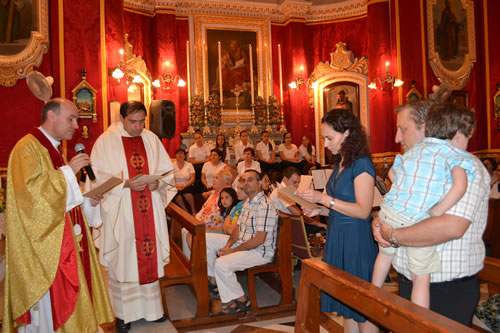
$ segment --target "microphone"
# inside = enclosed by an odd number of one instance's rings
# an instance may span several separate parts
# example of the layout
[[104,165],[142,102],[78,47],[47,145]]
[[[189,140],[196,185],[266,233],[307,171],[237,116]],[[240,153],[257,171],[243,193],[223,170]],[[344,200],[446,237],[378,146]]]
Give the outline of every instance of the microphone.
[[[95,175],[90,165],[88,165],[84,167],[90,180],[95,180]],[[85,153],[85,149],[83,144],[79,143],[75,145],[75,151],[78,153]]]

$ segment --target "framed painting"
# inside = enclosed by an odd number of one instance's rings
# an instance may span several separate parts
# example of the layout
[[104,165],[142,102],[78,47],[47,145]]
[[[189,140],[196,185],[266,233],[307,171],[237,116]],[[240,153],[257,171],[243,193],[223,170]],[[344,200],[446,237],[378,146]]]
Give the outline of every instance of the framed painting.
[[94,123],[97,122],[96,103],[96,94],[97,92],[88,82],[85,75],[86,71],[82,69],[82,80],[76,87],[72,89],[73,101],[76,106],[78,110],[78,117],[85,119],[92,119]]
[[252,56],[254,87],[254,97],[260,96],[267,100],[271,93],[272,85],[272,80],[270,40],[270,19],[241,18],[237,17],[196,15],[194,19],[195,75],[195,94],[207,98],[212,94],[219,94],[219,70],[218,43],[221,42],[221,60],[223,95],[223,115],[224,121],[234,122],[237,118],[241,121],[251,121],[252,117],[251,108],[250,51],[250,44],[252,48]]
[[446,82],[452,85],[455,90],[459,90],[463,88],[468,81],[473,64],[476,60],[476,55],[474,21],[474,4],[472,0],[429,0],[427,3],[427,21],[428,49],[429,61],[432,69],[437,78],[442,82]]
[[[251,80],[250,76],[253,72],[254,80],[254,95],[258,90],[256,85],[259,81],[257,69],[258,58],[256,50],[257,38],[257,31],[251,31],[227,30],[217,29],[206,29],[207,53],[207,74],[209,95],[213,93],[220,95],[219,70],[218,43],[221,42],[221,66],[224,107],[230,109],[235,109],[238,102],[239,108],[246,109],[250,109],[251,105]],[[250,68],[250,58],[252,58],[252,68]],[[251,48],[252,54],[249,53]]]
[[337,81],[325,87],[323,91],[325,113],[333,109],[338,108],[348,109],[354,113],[359,120],[360,118],[359,88],[359,85],[354,82],[344,81]]
[[0,1],[0,85],[7,86],[14,86],[18,79],[24,78],[29,71],[41,65],[43,55],[48,51],[49,43],[49,0],[13,1]]

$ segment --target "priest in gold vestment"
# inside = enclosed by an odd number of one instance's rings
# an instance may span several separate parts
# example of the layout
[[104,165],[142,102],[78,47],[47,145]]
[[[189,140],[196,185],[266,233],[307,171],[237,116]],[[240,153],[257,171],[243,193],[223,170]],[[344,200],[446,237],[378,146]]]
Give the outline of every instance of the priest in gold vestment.
[[7,190],[6,267],[4,309],[2,328],[4,332],[11,332],[17,327],[19,332],[97,332],[100,324],[113,321],[113,316],[87,222],[82,211],[89,212],[89,221],[100,221],[96,200],[84,200],[75,175],[80,169],[90,163],[89,155],[79,153],[67,164],[58,150],[61,140],[70,140],[77,128],[78,110],[71,101],[60,99],[55,99],[48,102],[42,110],[42,125],[20,139],[13,149],[9,158]]
[[169,261],[170,250],[165,208],[175,195],[176,191],[172,173],[153,182],[136,180],[139,175],[161,175],[173,169],[172,163],[158,136],[145,128],[146,109],[142,103],[137,101],[129,101],[122,104],[120,109],[121,121],[113,124],[98,138],[93,147],[91,155],[93,169],[96,175],[96,184],[106,181],[110,176],[123,175],[124,182],[106,193],[101,203],[102,227],[95,231],[95,245],[100,249],[99,256],[101,263],[108,270],[108,290],[113,309],[117,318],[116,325],[119,332],[127,332],[130,328],[130,323],[143,318],[148,321],[166,321],[162,306],[159,280],[164,274],[164,267]]

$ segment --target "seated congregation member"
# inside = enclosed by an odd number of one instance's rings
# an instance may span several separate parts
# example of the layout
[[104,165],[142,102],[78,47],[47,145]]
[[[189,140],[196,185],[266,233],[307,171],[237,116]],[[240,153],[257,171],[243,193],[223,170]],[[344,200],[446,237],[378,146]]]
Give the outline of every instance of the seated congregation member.
[[244,149],[243,160],[239,162],[237,167],[239,176],[241,177],[245,170],[250,169],[256,170],[256,171],[260,173],[261,171],[260,164],[259,162],[254,160],[255,154],[255,152],[253,148],[248,147]]
[[497,180],[492,186],[491,189],[490,194],[490,198],[495,199],[500,199],[500,164],[499,164],[493,174]]
[[[174,198],[174,202],[186,211],[191,213],[193,216],[195,213],[195,206],[193,193],[194,191],[193,185],[195,181],[195,171],[193,165],[190,163],[185,161],[186,153],[181,147],[175,151],[176,161],[173,165],[174,169],[174,177],[177,190],[177,194]],[[187,203],[188,207],[185,206],[184,199]]]
[[246,170],[241,179],[248,197],[243,206],[239,220],[239,227],[234,229],[231,235],[213,234],[207,234],[206,242],[207,246],[207,265],[209,280],[209,290],[211,294],[218,292],[222,303],[221,313],[226,314],[245,312],[251,308],[251,302],[244,292],[236,277],[236,272],[252,267],[272,262],[275,252],[278,221],[278,214],[272,203],[262,192],[260,174],[253,170]]
[[497,163],[495,159],[490,157],[488,157],[481,159],[481,160],[486,168],[490,176],[490,184],[492,185],[499,180],[496,176],[494,172],[497,168]]
[[[195,218],[199,221],[205,224],[209,222],[212,215],[218,213],[220,209],[218,205],[219,197],[220,193],[223,189],[227,187],[231,187],[231,175],[228,171],[220,170],[214,175],[213,180],[213,189],[210,195],[203,205],[199,212],[195,214]],[[183,251],[188,258],[190,257],[190,249],[192,236],[186,229],[182,229],[183,247]]]
[[261,140],[256,146],[256,154],[262,170],[262,172],[268,172],[271,170],[276,170],[279,164],[275,162],[275,149],[274,145],[270,142],[269,137],[269,132],[264,130],[261,134]]
[[244,190],[243,182],[238,182],[236,191],[237,197],[239,201],[232,209],[228,216],[224,219],[223,232],[230,235],[233,231],[236,226],[237,226],[238,220],[241,214],[242,207],[244,203],[248,198],[248,196]]
[[283,136],[283,143],[279,145],[278,149],[281,160],[280,167],[282,171],[288,167],[294,167],[299,170],[302,170],[302,165],[300,162],[299,152],[297,146],[292,143],[292,137],[291,133],[286,132]]
[[205,162],[210,161],[211,150],[211,146],[204,143],[204,139],[202,134],[200,130],[197,130],[194,135],[194,144],[189,148],[188,153],[188,160],[193,166],[195,170],[195,180],[194,187],[196,193],[201,193],[205,190],[201,179],[202,175],[202,169]]
[[302,173],[307,175],[311,169],[318,169],[322,167],[316,160],[316,153],[314,145],[312,145],[309,139],[306,135],[303,135],[301,139],[302,144],[298,147],[300,158],[303,164],[303,168]]
[[274,184],[273,184],[268,173],[262,173],[262,189],[265,195],[268,196],[272,193],[272,191],[278,186]]
[[244,149],[247,148],[254,148],[249,139],[249,136],[247,131],[244,130],[240,132],[240,141],[236,144],[234,148],[235,152],[235,158],[237,163],[243,160]]
[[[230,187],[224,187],[220,192],[219,197],[217,202],[218,210],[216,210],[210,215],[208,217],[205,222],[205,232],[210,233],[217,233],[224,234],[223,227],[225,219],[228,217],[232,209],[236,206],[238,202],[238,198],[235,190]],[[190,233],[186,233],[186,239],[187,245],[191,250],[192,244],[192,236]]]
[[236,191],[231,187],[226,187],[221,190],[219,197],[218,203],[219,211],[217,215],[220,217],[220,221],[215,221],[213,217],[211,220],[215,222],[213,226],[210,225],[210,222],[206,224],[206,231],[209,232],[225,233],[223,230],[223,226],[226,219],[230,218],[230,214],[235,207],[239,202],[238,196]]
[[236,190],[236,186],[239,180],[239,176],[237,167],[234,165],[230,164],[226,164],[224,168],[224,170],[230,172],[232,177],[232,188]]
[[297,189],[299,185],[301,176],[299,171],[293,167],[289,167],[284,170],[283,175],[282,182],[278,184],[276,188],[271,192],[270,198],[276,208],[281,212],[286,214],[297,215],[301,215],[301,211],[295,204],[295,202],[285,197],[279,193],[279,189],[290,186]]
[[230,173],[224,170],[220,170],[214,175],[213,180],[213,190],[208,198],[205,202],[200,210],[196,213],[195,218],[204,223],[205,223],[211,214],[219,210],[217,203],[219,198],[220,191],[226,187],[231,187],[231,182],[232,178]]
[[[217,149],[211,149],[210,160],[206,162],[203,166],[202,171],[202,182],[205,187],[207,191],[211,191],[213,187],[213,178],[216,173],[224,168],[225,163],[221,161],[222,156],[222,152]],[[203,197],[207,198],[210,193],[205,192]]]
[[222,156],[221,160],[226,163],[228,163],[231,157],[230,150],[226,141],[224,134],[218,134],[216,138],[215,148],[221,151],[222,152]]

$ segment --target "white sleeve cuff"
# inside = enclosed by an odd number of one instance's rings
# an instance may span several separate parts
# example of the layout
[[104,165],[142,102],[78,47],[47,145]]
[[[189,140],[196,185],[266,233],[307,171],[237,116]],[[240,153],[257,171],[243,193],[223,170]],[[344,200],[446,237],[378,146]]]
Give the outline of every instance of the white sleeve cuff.
[[83,203],[83,196],[74,173],[71,167],[66,165],[61,167],[60,168],[66,180],[66,212],[70,211],[73,208]]
[[89,227],[97,228],[97,227],[101,226],[102,222],[100,211],[100,205],[92,206],[89,198],[84,198],[82,208],[88,223]]

